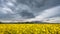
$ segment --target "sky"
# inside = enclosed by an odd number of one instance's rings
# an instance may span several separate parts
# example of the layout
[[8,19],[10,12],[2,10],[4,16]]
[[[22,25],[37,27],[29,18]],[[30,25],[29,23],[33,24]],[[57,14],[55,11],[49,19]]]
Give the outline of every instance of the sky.
[[19,21],[23,20],[28,21],[37,21],[50,22],[59,22],[60,20],[60,0],[0,0],[0,21],[4,21],[7,20],[7,21],[11,20],[11,21],[15,20]]

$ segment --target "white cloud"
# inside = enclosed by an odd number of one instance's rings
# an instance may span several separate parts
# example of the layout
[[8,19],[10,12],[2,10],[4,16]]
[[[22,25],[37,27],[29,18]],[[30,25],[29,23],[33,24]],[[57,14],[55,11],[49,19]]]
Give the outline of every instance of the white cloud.
[[10,8],[6,7],[2,7],[4,8],[0,8],[0,12],[7,14],[8,13],[13,13],[13,12]]
[[11,2],[7,2],[7,5],[9,6],[13,6],[15,5]]
[[13,13],[13,11],[9,8],[3,8],[4,12],[5,10],[7,14],[7,12]]

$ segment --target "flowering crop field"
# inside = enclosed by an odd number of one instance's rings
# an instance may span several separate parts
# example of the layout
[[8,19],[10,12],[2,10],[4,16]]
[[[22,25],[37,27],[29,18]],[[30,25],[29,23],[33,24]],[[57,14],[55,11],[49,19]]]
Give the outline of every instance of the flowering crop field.
[[0,34],[60,34],[60,24],[0,24]]

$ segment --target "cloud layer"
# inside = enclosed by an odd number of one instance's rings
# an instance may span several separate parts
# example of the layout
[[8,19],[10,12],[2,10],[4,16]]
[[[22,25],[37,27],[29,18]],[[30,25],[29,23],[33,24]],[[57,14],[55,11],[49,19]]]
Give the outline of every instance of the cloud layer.
[[[25,20],[34,21],[36,20],[40,21],[44,21],[46,19],[57,17],[60,17],[60,0],[0,0],[0,20]],[[55,19],[56,19],[57,18],[55,18]]]

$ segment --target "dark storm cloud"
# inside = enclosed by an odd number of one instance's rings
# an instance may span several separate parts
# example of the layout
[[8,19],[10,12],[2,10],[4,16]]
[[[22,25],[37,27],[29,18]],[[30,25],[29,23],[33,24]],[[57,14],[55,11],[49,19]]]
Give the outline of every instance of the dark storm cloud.
[[25,4],[31,7],[38,7],[38,8],[44,5],[45,1],[46,0],[17,0],[18,3],[21,4],[19,3]]
[[[56,6],[60,5],[60,0],[16,0],[18,4],[24,4],[30,7],[32,11],[32,13],[33,13],[37,15],[44,12],[42,11]],[[38,13],[36,13],[36,12],[37,12]]]
[[33,13],[28,12],[27,10],[23,10],[23,11],[19,13],[23,18],[34,18],[35,17]]
[[[6,20],[11,19],[13,18],[12,14],[6,14],[2,13],[1,15],[0,13],[0,18],[1,20],[4,19],[8,19]],[[3,16],[2,17],[2,15],[3,15]]]
[[[41,7],[43,7],[45,3],[45,0],[16,0],[17,2],[17,4],[22,4],[26,5],[30,8],[32,13],[36,15],[40,14],[40,13],[44,11],[41,11]],[[23,6],[22,5],[22,7],[23,7]],[[27,8],[27,10],[28,10],[28,9]]]
[[[16,0],[18,4],[23,3],[21,4],[25,4],[33,8],[34,6],[34,8],[38,8],[47,6],[46,8],[51,7],[58,5],[60,5],[60,0]],[[43,9],[44,9],[45,8],[43,8]]]

